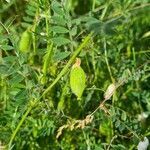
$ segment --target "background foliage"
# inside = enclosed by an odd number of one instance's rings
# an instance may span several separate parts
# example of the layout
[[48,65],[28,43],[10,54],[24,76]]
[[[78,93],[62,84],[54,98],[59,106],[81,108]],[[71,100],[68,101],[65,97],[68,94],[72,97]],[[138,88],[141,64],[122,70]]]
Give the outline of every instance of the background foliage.
[[[0,135],[1,147],[12,149],[43,149],[86,150],[101,150],[106,149],[123,150],[136,149],[138,142],[145,136],[149,137],[150,133],[150,91],[150,78],[149,73],[150,69],[149,65],[150,39],[150,0],[85,0],[87,1],[79,0],[21,0],[0,0]],[[87,75],[86,88],[80,101],[76,97],[71,91],[69,83],[69,76],[71,65],[60,77],[52,88],[46,92],[45,91],[55,80],[59,76],[62,69],[66,67],[69,60],[73,63],[72,56],[84,42],[84,38],[91,32],[94,33],[88,42],[82,47],[81,52],[78,56],[82,61],[81,66]],[[117,83],[124,78],[128,80],[123,85],[119,86],[112,98],[105,105],[111,115],[100,109],[93,115],[93,120],[83,128],[75,128],[72,123],[85,118],[97,108],[102,101],[104,92],[111,83]],[[32,36],[30,40],[31,46],[26,53],[21,52],[19,48],[19,43],[22,33],[27,29]],[[66,124],[72,126],[72,131],[69,127],[64,129],[59,137],[56,137],[58,130]]]

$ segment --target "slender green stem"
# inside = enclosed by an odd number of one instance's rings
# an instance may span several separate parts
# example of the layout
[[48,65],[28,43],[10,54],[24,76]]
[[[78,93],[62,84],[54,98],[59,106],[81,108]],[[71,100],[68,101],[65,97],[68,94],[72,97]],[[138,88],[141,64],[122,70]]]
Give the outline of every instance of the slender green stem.
[[6,30],[7,34],[10,34],[8,28],[7,30],[7,26],[6,28],[5,26],[0,20],[0,25]]
[[104,18],[108,8],[108,5],[106,5],[104,9],[100,18],[102,21],[103,19]]
[[92,7],[92,11],[94,11],[95,10],[96,0],[93,0]]
[[113,136],[108,146],[107,150],[110,150],[111,145],[113,141],[117,138],[117,135],[116,135],[114,136]]
[[[38,6],[36,12],[34,22],[32,29],[32,32],[35,33],[36,28],[37,24],[39,17],[38,19],[39,15],[39,9]],[[32,36],[33,43],[32,41],[33,47],[34,54],[36,54],[36,37],[34,33]]]
[[110,75],[110,77],[113,83],[114,83],[114,79],[112,75],[112,74],[108,60],[107,54],[106,43],[105,38],[104,41],[104,46],[105,60],[106,64]]
[[17,127],[13,133],[10,140],[8,145],[8,149],[11,149],[11,146],[14,139],[17,133],[24,121],[27,116],[31,110],[32,108],[32,106],[28,107],[28,108],[25,113],[22,117],[22,118],[19,123]]
[[150,50],[145,50],[143,51],[135,52],[136,55],[141,54],[150,53]]

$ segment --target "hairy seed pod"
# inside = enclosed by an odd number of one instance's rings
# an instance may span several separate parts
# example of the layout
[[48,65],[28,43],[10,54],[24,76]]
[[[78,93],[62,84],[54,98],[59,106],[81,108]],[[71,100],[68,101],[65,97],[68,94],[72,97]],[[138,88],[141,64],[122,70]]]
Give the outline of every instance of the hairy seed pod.
[[76,62],[73,66],[71,70],[70,77],[70,84],[72,92],[76,95],[78,99],[80,99],[82,95],[85,88],[86,77],[85,73],[81,67],[80,66],[81,61],[78,57],[76,60]]
[[21,38],[19,44],[19,50],[24,53],[26,53],[30,51],[31,41],[32,37],[30,32],[27,30],[23,32],[21,36]]

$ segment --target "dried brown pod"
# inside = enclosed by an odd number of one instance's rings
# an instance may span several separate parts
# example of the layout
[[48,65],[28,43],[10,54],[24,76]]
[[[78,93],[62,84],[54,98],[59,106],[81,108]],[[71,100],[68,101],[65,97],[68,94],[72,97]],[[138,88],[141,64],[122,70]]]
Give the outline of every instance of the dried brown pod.
[[116,88],[115,84],[110,84],[107,89],[105,93],[104,94],[104,98],[105,100],[109,100],[112,96],[114,93],[116,89]]

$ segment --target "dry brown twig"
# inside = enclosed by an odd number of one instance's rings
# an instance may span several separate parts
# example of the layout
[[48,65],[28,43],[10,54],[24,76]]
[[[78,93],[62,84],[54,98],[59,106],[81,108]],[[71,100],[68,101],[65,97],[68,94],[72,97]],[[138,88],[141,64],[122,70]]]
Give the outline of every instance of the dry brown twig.
[[75,129],[79,129],[78,128],[82,129],[87,125],[92,122],[93,119],[93,115],[87,115],[85,119],[81,120],[76,120],[68,121],[68,123],[60,127],[59,128],[57,131],[56,139],[57,138],[61,137],[59,136],[62,135],[62,131],[65,129],[69,129],[71,131]]
[[109,85],[105,93],[104,94],[104,99],[96,109],[90,114],[85,117],[85,119],[81,120],[74,120],[74,119],[70,121],[69,119],[68,123],[60,127],[59,128],[57,131],[56,139],[57,138],[59,138],[61,136],[64,129],[69,129],[71,131],[75,129],[81,128],[80,129],[86,128],[84,127],[93,121],[94,115],[99,109],[103,110],[106,114],[110,115],[109,111],[108,110],[105,106],[105,102],[109,100],[114,94],[117,88],[124,84],[126,80],[121,80],[123,81],[119,81],[117,84],[113,84],[113,83]]

